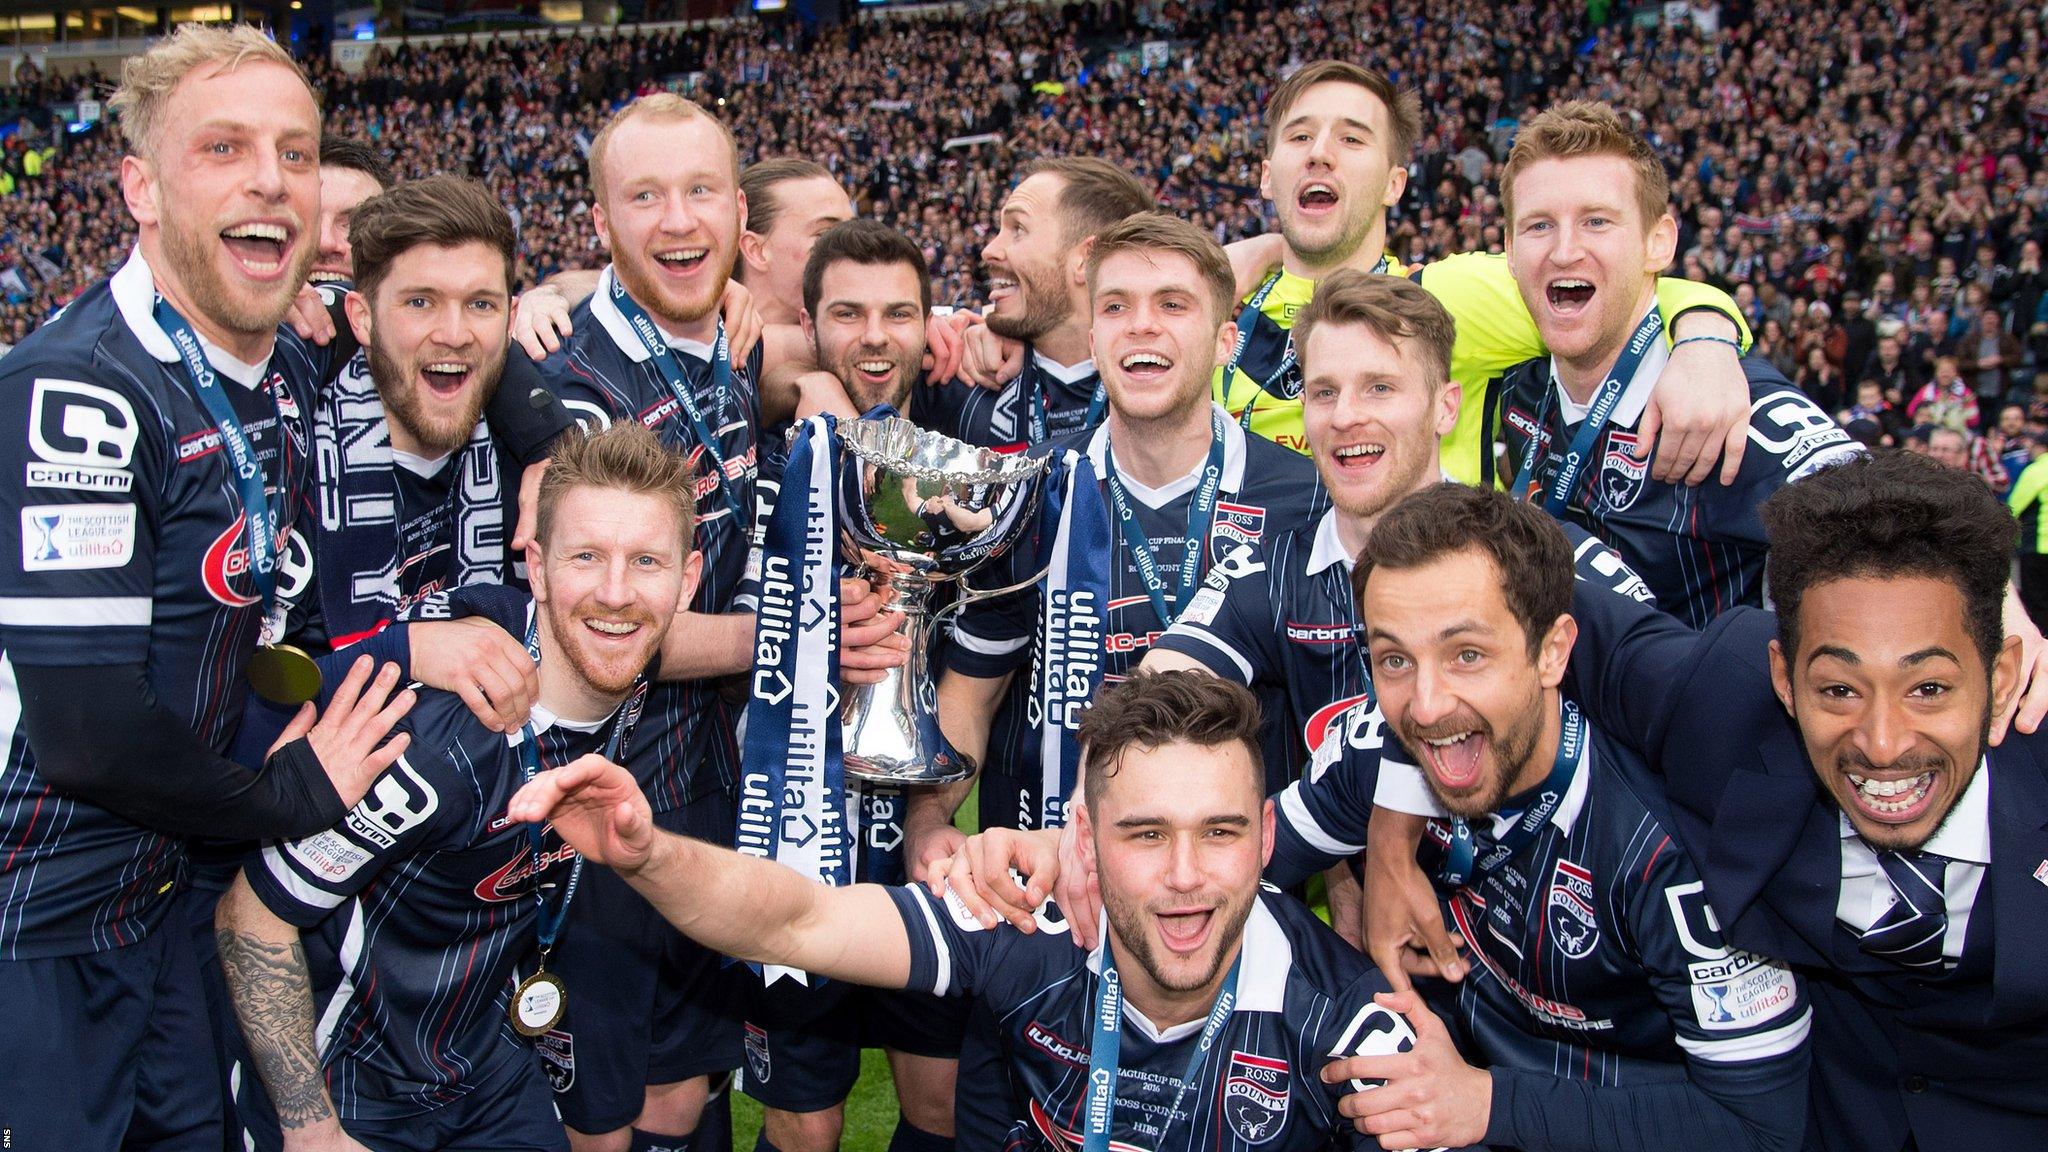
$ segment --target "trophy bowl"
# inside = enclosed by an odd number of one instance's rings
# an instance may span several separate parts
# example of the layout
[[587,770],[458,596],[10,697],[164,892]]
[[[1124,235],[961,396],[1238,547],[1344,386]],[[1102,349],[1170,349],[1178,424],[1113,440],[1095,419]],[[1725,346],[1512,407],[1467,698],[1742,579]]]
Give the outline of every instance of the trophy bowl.
[[904,614],[909,657],[880,683],[849,688],[842,703],[844,765],[849,776],[895,784],[940,784],[970,777],[977,766],[949,747],[939,732],[929,650],[938,624],[930,607],[936,585],[958,584],[960,597],[947,610],[1013,589],[976,592],[967,588],[963,578],[1014,542],[1033,521],[1047,458],[995,452],[921,429],[901,417],[838,422],[836,439],[842,455],[836,512],[842,560],[893,590],[893,607]]

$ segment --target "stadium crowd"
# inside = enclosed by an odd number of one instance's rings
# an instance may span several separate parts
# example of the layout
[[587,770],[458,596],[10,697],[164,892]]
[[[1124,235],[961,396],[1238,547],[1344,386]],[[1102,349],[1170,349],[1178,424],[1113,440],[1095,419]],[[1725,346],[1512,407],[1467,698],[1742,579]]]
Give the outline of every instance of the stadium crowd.
[[[1585,5],[1563,0],[1503,7],[1466,3],[1354,2],[1295,7],[1242,3],[1181,7],[1171,38],[1170,62],[1148,71],[1100,58],[1111,32],[1058,7],[1021,6],[970,16],[858,20],[817,33],[747,21],[714,30],[546,38],[431,47],[379,46],[354,76],[319,58],[306,63],[330,110],[330,133],[373,141],[402,177],[454,170],[485,180],[521,223],[523,282],[598,263],[582,154],[603,117],[628,99],[693,73],[748,157],[793,154],[825,163],[871,215],[916,237],[933,267],[937,299],[969,304],[981,297],[978,254],[1019,162],[1041,155],[1097,154],[1139,175],[1171,207],[1227,241],[1270,229],[1257,194],[1261,109],[1279,63],[1339,54],[1372,62],[1420,93],[1428,113],[1405,199],[1391,210],[1388,249],[1409,263],[1501,246],[1498,170],[1516,123],[1551,102],[1585,95],[1631,109],[1673,167],[1682,273],[1738,293],[1765,354],[1835,412],[1852,407],[1856,382],[1883,375],[1879,329],[1902,346],[1886,402],[1903,411],[1946,354],[1991,411],[2003,398],[2031,401],[2029,363],[2048,352],[2048,279],[2040,255],[2048,236],[2048,102],[2039,7],[2015,2],[1920,9],[1874,1],[1757,5],[1741,20],[1731,4],[1714,36],[1689,27],[1586,26]],[[104,130],[74,141],[46,173],[3,200],[5,261],[28,276],[0,316],[11,341],[120,261],[131,227],[116,201],[119,148]],[[998,141],[947,148],[947,141],[992,133]],[[1986,311],[2012,341],[1986,336]]]
[[[0,336],[0,841],[0,992],[22,1035],[0,1051],[0,1147],[314,1151],[731,1152],[730,1091],[764,1105],[756,1152],[836,1152],[863,1049],[885,1049],[900,1110],[889,1152],[1327,1152],[1331,1149],[1957,1152],[2048,1143],[2048,601],[2048,182],[2041,8],[1495,4],[1386,3],[1019,6],[811,28],[784,22],[375,49],[360,72],[293,57],[254,26],[186,26],[123,63],[104,126],[50,140],[25,121],[0,158]],[[98,93],[105,79],[25,70],[16,104]]]

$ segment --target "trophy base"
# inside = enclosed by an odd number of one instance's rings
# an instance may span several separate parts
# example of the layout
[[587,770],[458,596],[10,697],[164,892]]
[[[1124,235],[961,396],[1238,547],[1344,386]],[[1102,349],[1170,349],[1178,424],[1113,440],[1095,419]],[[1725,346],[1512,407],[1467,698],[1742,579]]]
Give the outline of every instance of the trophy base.
[[935,764],[923,761],[890,761],[848,756],[843,763],[846,776],[876,783],[904,786],[922,786],[948,784],[969,778],[974,774],[974,767],[962,758],[949,764]]

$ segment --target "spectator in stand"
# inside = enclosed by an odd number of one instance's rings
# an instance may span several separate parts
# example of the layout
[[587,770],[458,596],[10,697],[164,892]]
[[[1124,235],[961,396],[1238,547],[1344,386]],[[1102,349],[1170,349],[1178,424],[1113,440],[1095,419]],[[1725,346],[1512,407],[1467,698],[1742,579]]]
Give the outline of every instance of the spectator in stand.
[[1840,414],[1839,419],[1846,426],[1858,420],[1874,421],[1884,435],[1897,438],[1906,428],[1906,419],[1896,406],[1889,402],[1877,382],[1867,380],[1857,385],[1855,403]]
[[1969,434],[1949,426],[1935,426],[1929,430],[1926,439],[1926,454],[1942,466],[1959,470],[1967,469],[1969,465]]
[[1988,407],[2002,403],[2013,383],[2014,373],[2022,361],[2019,340],[2004,329],[2004,317],[1996,310],[1986,309],[1979,314],[1976,330],[1963,336],[1958,345],[1959,370],[1970,383],[1982,404]]
[[1916,392],[1907,405],[1907,417],[1919,423],[1948,427],[1965,432],[1974,431],[1980,424],[1980,408],[1976,394],[1960,376],[1957,360],[1951,356],[1943,356],[1934,361],[1934,377]]
[[1878,385],[1885,398],[1896,406],[1902,406],[1919,391],[1920,382],[1905,359],[1901,341],[1895,336],[1880,336],[1873,353],[1865,365],[1858,382],[1869,382]]
[[1829,359],[1824,348],[1817,344],[1806,348],[1803,363],[1795,380],[1800,389],[1826,412],[1839,411],[1847,398],[1846,382],[1838,366]]

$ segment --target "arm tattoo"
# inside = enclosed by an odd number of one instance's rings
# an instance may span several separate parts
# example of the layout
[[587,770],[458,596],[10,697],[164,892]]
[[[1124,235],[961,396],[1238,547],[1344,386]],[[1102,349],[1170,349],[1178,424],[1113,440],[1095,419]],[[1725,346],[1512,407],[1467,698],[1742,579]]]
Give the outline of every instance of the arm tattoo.
[[297,940],[284,944],[221,928],[216,935],[221,965],[244,1035],[283,1129],[297,1129],[335,1116],[324,1083],[316,1044],[312,996],[303,945]]

